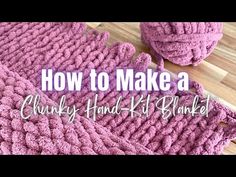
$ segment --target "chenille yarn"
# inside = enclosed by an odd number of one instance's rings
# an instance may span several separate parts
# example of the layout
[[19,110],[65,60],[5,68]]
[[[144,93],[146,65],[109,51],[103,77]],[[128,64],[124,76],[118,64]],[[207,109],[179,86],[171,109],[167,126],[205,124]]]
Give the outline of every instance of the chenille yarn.
[[176,64],[183,65],[192,65],[196,66],[203,60],[209,56],[214,49],[218,42],[221,38],[223,34],[222,32],[223,28],[223,23],[217,22],[144,22],[140,24],[141,33],[141,37],[144,43],[149,46],[158,59],[162,57]]
[[[139,154],[153,154],[151,151],[138,144],[124,140],[114,135],[99,125],[90,121],[84,117],[77,116],[74,123],[72,124],[68,122],[68,118],[64,116],[60,117],[54,115],[48,116],[38,115],[26,121],[22,121],[19,113],[20,105],[26,95],[33,94],[31,95],[39,94],[42,100],[41,104],[50,105],[56,105],[56,103],[51,100],[38,89],[34,87],[31,83],[18,75],[17,73],[9,71],[8,68],[0,64],[0,96],[1,100],[0,109],[0,154],[16,154],[20,155],[25,154],[33,155],[42,154],[46,155],[67,154],[77,154],[88,155],[102,154],[106,155]],[[31,107],[27,107],[27,109],[31,109]]]
[[[227,143],[236,136],[236,128],[235,113],[212,100],[208,118],[200,115],[193,117],[186,115],[172,116],[168,121],[161,118],[160,111],[156,110],[154,105],[155,97],[167,94],[180,96],[181,104],[191,104],[194,95],[198,94],[202,96],[200,85],[192,81],[192,87],[197,89],[195,93],[185,92],[178,92],[174,83],[169,93],[151,92],[150,114],[148,118],[143,117],[131,118],[128,113],[114,116],[108,115],[98,116],[96,123],[83,117],[86,101],[93,98],[96,93],[90,91],[88,87],[89,79],[88,75],[90,69],[94,68],[98,71],[105,71],[110,73],[110,89],[105,92],[98,92],[98,105],[114,105],[119,95],[123,96],[122,106],[129,106],[131,96],[135,96],[135,100],[139,98],[142,93],[133,91],[119,92],[115,90],[114,72],[116,68],[133,68],[137,70],[146,70],[151,60],[148,54],[142,53],[134,60],[132,59],[136,49],[129,43],[118,43],[108,47],[106,43],[110,34],[106,32],[100,33],[94,30],[86,30],[85,24],[81,23],[0,23],[0,63],[0,99],[0,130],[1,154],[220,154]],[[41,104],[56,104],[62,95],[66,95],[68,105],[75,105],[81,110],[73,124],[66,123],[66,118],[54,116],[38,116],[26,122],[19,117],[19,105],[28,94],[38,92],[45,99]],[[52,68],[56,71],[84,71],[83,88],[81,92],[49,92],[41,93],[40,88],[40,73],[42,68]],[[222,126],[219,122],[224,122],[228,126]],[[144,97],[148,93],[143,92]]]

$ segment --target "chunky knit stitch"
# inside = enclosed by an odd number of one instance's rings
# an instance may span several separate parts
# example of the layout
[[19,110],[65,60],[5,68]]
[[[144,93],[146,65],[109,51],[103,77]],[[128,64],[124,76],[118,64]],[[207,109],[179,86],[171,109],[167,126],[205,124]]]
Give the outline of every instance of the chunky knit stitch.
[[218,41],[222,36],[223,23],[207,22],[175,22],[171,23],[163,22],[156,22],[148,23],[150,22],[140,23],[141,35],[143,42],[147,44],[151,49],[154,54],[158,58],[162,57],[169,60],[175,64],[184,65],[191,65],[189,64],[197,65],[204,59],[209,56],[217,44]]
[[[17,73],[9,71],[6,66],[0,65],[0,96],[1,100],[0,109],[0,154],[84,154],[82,155],[91,154],[152,154],[152,152],[138,144],[130,142],[113,135],[108,131],[99,125],[84,118],[78,115],[73,124],[68,123],[68,118],[65,116],[60,117],[52,115],[53,116],[46,116],[38,115],[26,121],[23,121],[19,112],[20,106],[26,96],[30,94],[32,95],[39,94],[42,100],[40,104],[51,105],[56,105],[56,103],[51,100],[38,89],[34,87],[31,83],[18,75]],[[27,109],[31,109],[32,107],[28,105]]]
[[[194,117],[187,115],[176,115],[166,120],[162,119],[160,111],[155,109],[155,98],[164,95],[179,95],[181,104],[190,105],[196,93],[202,97],[202,87],[195,82],[190,83],[195,92],[178,92],[174,81],[169,92],[139,92],[133,91],[119,92],[115,90],[115,68],[131,68],[141,71],[146,70],[151,61],[149,54],[141,53],[136,59],[132,59],[136,49],[129,43],[118,43],[109,47],[105,44],[109,36],[108,32],[100,33],[94,30],[86,30],[85,24],[81,23],[0,23],[0,29],[0,71],[0,110],[0,132],[0,154],[218,154],[222,152],[224,146],[236,136],[236,128],[235,113],[216,102],[211,100],[210,104],[209,117],[198,115]],[[151,94],[151,101],[148,118],[142,117],[131,118],[127,111],[120,115],[98,115],[96,123],[84,117],[85,104],[89,98],[93,99],[96,93],[91,91],[89,87],[89,71],[94,68],[97,72],[104,71],[110,73],[110,89],[104,92],[98,92],[98,105],[106,105],[113,106],[119,96],[123,96],[121,106],[129,106],[131,97],[140,98],[141,94],[145,96]],[[66,95],[67,105],[76,105],[80,110],[73,124],[67,123],[64,117],[52,116],[36,116],[25,122],[19,116],[19,108],[22,101],[27,95],[38,92],[44,99],[43,104],[56,104],[62,95]],[[40,76],[42,68],[51,68],[55,71],[83,71],[84,77],[82,90],[78,92],[40,92]],[[163,66],[159,65],[159,71],[163,70]]]

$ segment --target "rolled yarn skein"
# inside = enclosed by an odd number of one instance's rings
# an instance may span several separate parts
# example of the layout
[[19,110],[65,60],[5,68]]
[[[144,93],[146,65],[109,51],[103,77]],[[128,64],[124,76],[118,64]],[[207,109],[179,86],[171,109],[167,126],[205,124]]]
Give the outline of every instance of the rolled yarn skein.
[[201,61],[208,57],[212,52],[223,35],[223,23],[219,22],[143,22],[140,23],[141,37],[142,41],[150,48],[153,53],[157,58],[161,57],[181,66],[192,65],[196,66],[201,63]]

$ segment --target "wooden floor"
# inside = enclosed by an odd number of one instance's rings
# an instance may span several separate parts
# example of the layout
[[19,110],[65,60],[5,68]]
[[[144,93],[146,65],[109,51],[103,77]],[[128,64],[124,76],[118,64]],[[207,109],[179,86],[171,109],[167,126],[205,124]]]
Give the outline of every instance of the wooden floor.
[[[189,74],[191,79],[197,81],[203,85],[207,93],[212,95],[216,97],[219,101],[228,106],[232,109],[236,111],[236,23],[224,23],[224,35],[218,44],[215,50],[203,63],[196,67],[191,66],[181,67],[171,63],[165,60],[165,68],[170,71],[174,73],[178,73],[180,71],[185,71]],[[123,42],[129,42],[133,44],[136,48],[137,54],[141,52],[149,52],[148,48],[141,42],[140,37],[139,23],[133,23],[129,22],[125,23],[103,23],[105,22],[100,23],[96,22],[97,23],[86,23],[89,27],[97,29],[99,31],[106,31],[110,32],[110,37],[109,44],[120,41]],[[223,154],[236,154],[236,141],[232,141],[229,146],[225,148]]]

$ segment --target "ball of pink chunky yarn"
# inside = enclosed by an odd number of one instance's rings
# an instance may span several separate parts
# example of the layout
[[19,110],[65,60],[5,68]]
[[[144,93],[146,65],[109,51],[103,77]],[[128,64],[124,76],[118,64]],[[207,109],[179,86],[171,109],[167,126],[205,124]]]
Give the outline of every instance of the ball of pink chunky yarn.
[[140,25],[141,33],[141,37],[144,43],[148,45],[156,57],[160,56],[176,64],[183,65],[192,65],[196,66],[204,59],[209,56],[223,35],[223,23],[217,22],[141,22]]

